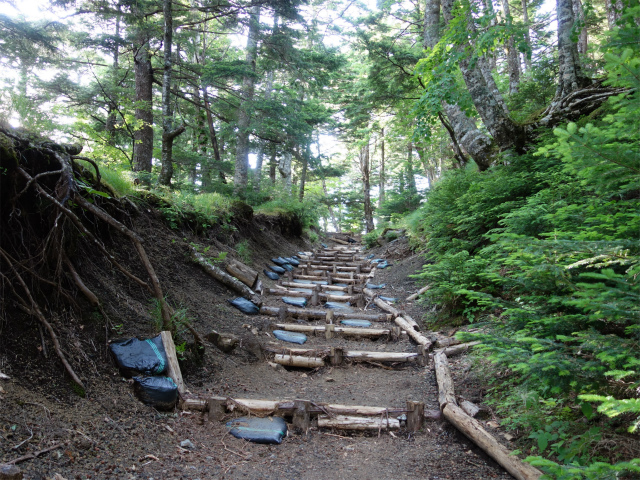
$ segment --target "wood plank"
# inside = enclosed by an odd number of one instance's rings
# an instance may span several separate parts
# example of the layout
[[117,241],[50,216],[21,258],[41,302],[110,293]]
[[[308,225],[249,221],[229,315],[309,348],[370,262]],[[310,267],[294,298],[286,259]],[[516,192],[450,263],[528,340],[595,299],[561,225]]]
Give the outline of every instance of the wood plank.
[[396,430],[400,428],[400,424],[399,420],[395,418],[391,418],[371,417],[361,417],[337,415],[332,417],[322,415],[318,417],[318,428],[331,428],[343,430]]

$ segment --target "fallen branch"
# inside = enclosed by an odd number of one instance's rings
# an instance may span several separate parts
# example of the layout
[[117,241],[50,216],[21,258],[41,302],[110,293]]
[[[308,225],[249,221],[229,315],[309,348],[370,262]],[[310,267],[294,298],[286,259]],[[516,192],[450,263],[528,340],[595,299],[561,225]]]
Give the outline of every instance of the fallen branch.
[[14,465],[21,462],[31,459],[35,458],[45,453],[61,448],[69,443],[68,441],[65,441],[35,452],[17,458],[8,462],[9,465]]
[[417,292],[407,297],[405,301],[408,302],[415,300],[419,296],[423,293],[425,293],[428,289],[429,291],[430,286],[426,286],[422,288]]

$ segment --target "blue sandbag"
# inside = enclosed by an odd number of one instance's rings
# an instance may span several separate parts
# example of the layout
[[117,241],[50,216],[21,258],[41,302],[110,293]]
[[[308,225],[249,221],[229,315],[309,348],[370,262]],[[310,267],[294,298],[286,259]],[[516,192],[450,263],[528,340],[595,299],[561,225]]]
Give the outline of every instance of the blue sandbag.
[[311,283],[319,285],[328,285],[328,281],[320,280],[313,280],[315,281],[311,281]]
[[297,279],[293,279],[293,283],[307,284],[311,283],[313,283],[307,280]]
[[327,244],[323,243],[321,243],[321,246],[325,248],[326,249],[328,249],[329,248]]
[[329,294],[335,296],[346,296],[347,294],[346,292],[336,291],[328,291]]
[[292,258],[296,260],[300,261],[300,257],[297,255],[293,255],[289,258]]
[[133,377],[134,383],[134,391],[141,401],[146,404],[162,410],[171,410],[174,406],[178,397],[178,388],[171,378],[167,377],[137,377]]
[[366,286],[367,288],[372,289],[382,289],[386,287],[386,283],[377,285],[375,284],[367,283]]
[[280,444],[283,438],[287,433],[287,425],[283,418],[277,417],[268,417],[264,418],[258,417],[241,417],[225,423],[228,429],[230,434],[237,438],[244,439],[255,443],[270,444]]
[[293,271],[294,269],[294,268],[291,264],[287,263],[284,263],[280,266],[283,268],[289,271]]
[[291,290],[304,293],[312,294],[313,292],[313,290],[305,288],[301,288],[295,287],[291,289]]
[[379,258],[371,260],[371,263],[377,263],[382,262],[385,260]]
[[284,260],[285,260],[290,264],[297,267],[300,263],[298,260],[292,257],[285,257]]
[[241,311],[246,314],[253,315],[258,314],[260,310],[259,307],[252,302],[242,297],[238,297],[233,300],[228,300],[229,303]]
[[273,280],[277,280],[280,278],[278,274],[274,272],[264,269],[263,271],[266,276],[270,279]]
[[397,298],[391,297],[390,297],[381,296],[377,297],[384,301],[390,303],[395,303],[399,300]]
[[343,319],[345,320],[341,320],[341,324],[343,324],[347,326],[355,327],[359,327],[366,328],[371,327],[371,322],[366,320],[352,319]]
[[273,271],[279,274],[282,274],[286,272],[287,271],[283,268],[279,266],[271,265],[267,266]]
[[135,374],[156,375],[163,373],[167,365],[167,358],[163,343],[160,335],[151,339],[141,340],[134,338],[117,342],[113,342],[109,347],[115,358],[116,362],[125,376],[129,377]]
[[272,332],[276,338],[280,340],[292,343],[300,344],[304,344],[307,340],[307,336],[301,333],[285,331],[283,330],[275,330]]
[[333,283],[333,285],[342,287],[346,287],[349,286],[345,283]]
[[276,264],[282,266],[282,264],[287,263],[285,260],[280,257],[276,258],[272,258],[271,261]]
[[302,297],[281,297],[282,301],[287,304],[298,307],[303,308],[306,306],[307,302],[306,298]]
[[371,254],[367,256],[366,259],[373,259],[375,255],[373,254]]
[[298,252],[298,255],[306,256],[306,253],[304,252]]
[[386,261],[376,264],[378,269],[383,269],[388,267],[391,265]]
[[324,307],[331,309],[338,309],[349,308],[351,305],[347,302],[326,302]]

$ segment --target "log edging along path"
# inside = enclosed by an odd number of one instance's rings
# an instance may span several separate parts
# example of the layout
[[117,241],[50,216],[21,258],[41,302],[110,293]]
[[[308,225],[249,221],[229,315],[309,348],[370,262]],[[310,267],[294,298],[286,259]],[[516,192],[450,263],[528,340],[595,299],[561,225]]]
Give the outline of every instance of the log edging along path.
[[[459,430],[518,480],[536,480],[542,475],[540,471],[522,461],[501,444],[457,403],[447,357],[468,351],[480,341],[461,344],[456,339],[446,339],[435,342],[440,348],[431,355],[427,354],[434,346],[433,337],[421,333],[419,324],[402,310],[381,299],[375,292],[365,286],[366,281],[374,277],[376,270],[375,265],[360,256],[361,249],[345,245],[307,253],[297,270],[304,273],[286,272],[287,281],[279,280],[275,289],[267,289],[266,294],[308,297],[316,308],[320,300],[343,301],[361,300],[355,293],[360,293],[388,314],[349,313],[330,310],[266,306],[254,291],[218,269],[211,273],[210,264],[204,264],[197,251],[192,251],[193,258],[211,274],[224,283],[261,306],[260,314],[277,316],[281,322],[291,317],[306,319],[326,319],[325,326],[299,326],[283,323],[271,325],[280,329],[324,333],[328,341],[336,333],[367,334],[365,329],[337,327],[333,324],[334,319],[349,317],[385,322],[393,320],[417,345],[417,353],[348,351],[342,348],[326,347],[307,349],[276,345],[263,347],[265,351],[274,353],[273,361],[282,365],[311,368],[325,367],[325,359],[330,359],[332,365],[339,365],[344,358],[398,362],[416,362],[420,365],[426,365],[428,357],[433,357],[438,389],[438,400],[443,416]],[[235,409],[254,415],[293,414],[294,424],[308,430],[312,416],[317,416],[317,427],[353,430],[388,430],[400,428],[398,414],[407,414],[407,428],[412,431],[419,431],[425,419],[423,402],[407,401],[405,409],[380,407],[333,405],[300,400],[288,400],[276,401],[211,397],[206,399],[189,398],[183,400],[181,408],[208,412],[208,420],[219,420],[222,414]],[[428,286],[407,297],[406,301],[412,301],[427,290]],[[293,292],[288,288],[311,288],[313,293]],[[390,334],[392,329],[374,329],[376,335]],[[348,294],[342,297],[331,295],[331,289]],[[329,285],[318,285],[310,282],[325,279]],[[294,279],[309,280],[308,284],[292,283]],[[348,287],[334,287],[333,282],[346,283]]]

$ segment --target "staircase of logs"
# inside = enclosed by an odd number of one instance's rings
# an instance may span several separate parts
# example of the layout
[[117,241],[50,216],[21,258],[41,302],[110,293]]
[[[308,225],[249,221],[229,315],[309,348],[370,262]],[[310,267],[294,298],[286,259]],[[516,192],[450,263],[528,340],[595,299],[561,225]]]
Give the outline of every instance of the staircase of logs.
[[[462,402],[458,406],[446,357],[465,351],[478,343],[461,344],[454,339],[441,339],[435,344],[421,331],[417,322],[403,311],[381,298],[367,284],[375,278],[377,264],[364,256],[362,246],[346,242],[334,237],[337,246],[323,248],[300,255],[300,265],[285,273],[273,288],[264,289],[262,294],[269,296],[305,298],[307,306],[300,308],[284,305],[277,307],[262,305],[262,299],[246,285],[234,286],[235,290],[260,305],[260,314],[274,318],[270,329],[324,336],[327,347],[307,348],[289,346],[282,342],[270,342],[261,346],[266,360],[287,367],[316,369],[326,366],[348,366],[355,362],[367,362],[371,365],[406,364],[424,367],[433,359],[439,390],[439,402],[443,416],[499,463],[517,479],[527,480],[539,478],[542,474],[535,468],[521,461],[492,437]],[[260,416],[277,415],[290,419],[293,426],[304,433],[311,427],[351,430],[387,431],[401,428],[401,421],[409,432],[419,431],[425,419],[424,403],[413,399],[406,400],[403,405],[388,407],[332,404],[304,399],[262,400],[212,396],[207,398],[187,398],[183,395],[181,407],[186,410],[202,411],[209,421],[219,421],[231,412]],[[391,342],[408,337],[412,340],[410,351],[361,351],[330,345],[339,336],[345,339],[368,337],[386,338]],[[377,328],[342,327],[339,322],[345,318],[374,321]],[[237,279],[227,276],[223,279],[220,272],[209,271],[209,273],[229,286]],[[348,302],[352,308],[326,308],[326,302]],[[382,312],[372,313],[365,308],[373,303]],[[201,256],[195,251],[191,253],[202,266]],[[433,346],[443,347],[431,353]],[[427,286],[408,300],[425,291]]]

